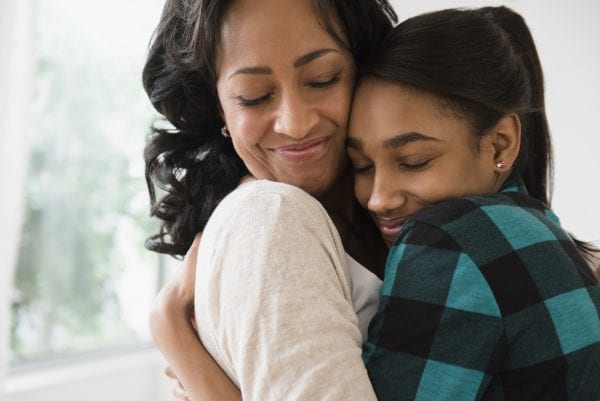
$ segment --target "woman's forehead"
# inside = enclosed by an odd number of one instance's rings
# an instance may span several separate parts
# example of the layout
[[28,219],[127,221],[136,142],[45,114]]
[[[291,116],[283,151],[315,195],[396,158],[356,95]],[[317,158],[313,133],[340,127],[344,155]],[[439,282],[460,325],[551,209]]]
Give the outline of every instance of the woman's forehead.
[[233,64],[263,65],[284,60],[294,60],[298,57],[320,49],[329,48],[345,52],[336,39],[322,25],[315,11],[312,0],[238,0],[233,2],[225,14],[221,25],[220,40],[217,49],[217,71]]

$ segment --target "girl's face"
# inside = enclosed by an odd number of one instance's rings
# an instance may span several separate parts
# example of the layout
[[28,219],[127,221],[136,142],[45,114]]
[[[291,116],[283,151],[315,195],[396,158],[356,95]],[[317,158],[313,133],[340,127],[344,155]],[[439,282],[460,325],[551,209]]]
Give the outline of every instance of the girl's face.
[[288,183],[299,187],[314,195],[320,195],[331,186],[339,174],[346,160],[344,148],[355,70],[352,56],[319,24],[310,0],[237,0],[230,6],[223,19],[216,63],[218,95],[224,119],[236,150],[253,176]]
[[361,205],[368,208],[386,243],[391,246],[407,218],[426,206],[444,200],[465,196],[492,193],[498,191],[498,181],[493,162],[494,154],[492,147],[479,147],[478,139],[472,134],[468,121],[443,108],[439,98],[418,90],[368,77],[361,82],[356,91],[352,110],[348,141],[348,152],[355,171],[355,193]]

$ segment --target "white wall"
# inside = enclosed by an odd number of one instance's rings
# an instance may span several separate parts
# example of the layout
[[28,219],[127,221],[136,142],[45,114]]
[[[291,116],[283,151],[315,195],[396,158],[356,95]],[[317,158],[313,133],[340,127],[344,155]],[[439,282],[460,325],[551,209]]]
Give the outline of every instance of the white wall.
[[600,3],[596,0],[508,0],[504,1],[452,0],[390,0],[401,20],[423,12],[452,7],[476,7],[492,5],[505,5],[522,14],[528,23],[537,44],[545,74],[547,110],[554,143],[555,161],[555,184],[553,208],[560,218],[564,227],[579,238],[588,241],[600,241],[600,129],[596,114],[600,112],[600,26]]

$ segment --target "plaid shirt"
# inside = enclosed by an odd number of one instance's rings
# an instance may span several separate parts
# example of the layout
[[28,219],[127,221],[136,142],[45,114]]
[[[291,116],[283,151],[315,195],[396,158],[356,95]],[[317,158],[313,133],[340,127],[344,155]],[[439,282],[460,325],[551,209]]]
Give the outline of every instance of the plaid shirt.
[[548,208],[527,194],[519,177],[514,174],[497,194],[451,200],[423,209],[407,222],[388,257],[379,310],[372,321],[363,355],[370,377],[379,400],[507,400],[600,400],[600,286],[568,235],[560,226],[557,218]]

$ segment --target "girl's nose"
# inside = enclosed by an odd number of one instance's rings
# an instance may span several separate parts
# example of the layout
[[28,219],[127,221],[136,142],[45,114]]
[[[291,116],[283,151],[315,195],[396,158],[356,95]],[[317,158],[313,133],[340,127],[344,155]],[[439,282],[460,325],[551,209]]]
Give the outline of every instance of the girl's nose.
[[397,180],[395,180],[385,174],[376,173],[367,206],[369,210],[376,214],[382,215],[386,214],[403,206],[406,201],[406,197],[403,191],[399,188]]

